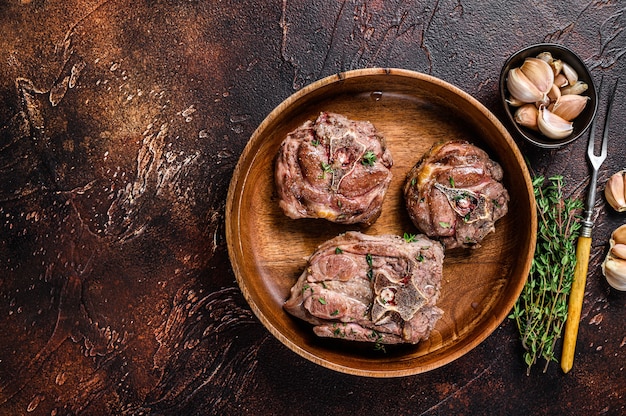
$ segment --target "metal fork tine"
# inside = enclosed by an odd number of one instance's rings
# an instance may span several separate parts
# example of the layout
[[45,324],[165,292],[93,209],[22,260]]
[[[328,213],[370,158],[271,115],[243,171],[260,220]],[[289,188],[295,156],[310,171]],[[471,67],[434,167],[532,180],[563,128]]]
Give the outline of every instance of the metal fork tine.
[[[587,152],[588,157],[593,166],[595,165],[594,161],[595,155],[595,137],[596,133],[597,117],[594,117],[591,126]],[[602,91],[603,81],[604,83],[604,76],[602,76],[600,83],[599,90],[597,91]]]
[[[588,157],[594,169],[597,170],[606,158],[607,154],[609,128],[613,103],[619,80],[615,82],[615,83],[608,97],[602,138],[601,151],[600,155],[595,155],[595,145],[596,123],[597,117],[592,123],[590,133],[590,139],[588,145]],[[603,76],[600,85],[600,90],[602,90]]]
[[607,148],[609,128],[612,110],[612,106],[614,99],[615,94],[618,86],[618,81],[616,81],[614,86],[608,98],[608,101],[606,113],[603,134],[602,150],[601,157],[604,161],[607,155]]

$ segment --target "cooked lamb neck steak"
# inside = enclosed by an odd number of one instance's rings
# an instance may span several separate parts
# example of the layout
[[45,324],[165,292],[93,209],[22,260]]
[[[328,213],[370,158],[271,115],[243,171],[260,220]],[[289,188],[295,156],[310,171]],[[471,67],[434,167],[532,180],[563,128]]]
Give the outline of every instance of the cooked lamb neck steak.
[[386,142],[370,122],[351,120],[340,114],[322,112],[315,121],[307,121],[288,135],[281,145],[275,164],[275,182],[281,208],[286,215],[293,219],[304,218],[324,218],[333,222],[349,224],[361,223],[370,226],[380,216],[383,200],[392,178],[390,169],[393,163],[390,151],[386,148]]
[[317,336],[384,344],[415,343],[428,338],[436,323],[444,312],[436,306],[440,293],[444,254],[443,245],[423,235],[418,235],[408,239],[393,235],[371,236],[359,232],[349,231],[325,242],[311,256],[305,269],[292,289],[284,308],[289,313],[314,325],[313,331]]
[[410,218],[417,228],[430,237],[440,239],[447,249],[458,247],[478,248],[486,235],[495,230],[495,222],[506,214],[508,209],[509,194],[502,184],[503,170],[498,163],[490,159],[485,151],[465,141],[451,141],[434,145],[407,175],[404,190],[405,202]]

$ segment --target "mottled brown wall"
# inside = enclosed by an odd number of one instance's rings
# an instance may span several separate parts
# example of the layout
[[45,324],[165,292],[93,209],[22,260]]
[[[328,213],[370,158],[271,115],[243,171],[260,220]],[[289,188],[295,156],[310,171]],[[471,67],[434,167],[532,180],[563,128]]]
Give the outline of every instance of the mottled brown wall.
[[[225,193],[237,159],[254,129],[272,109],[293,92],[315,80],[342,71],[365,67],[400,67],[428,73],[461,87],[502,117],[496,91],[501,64],[515,49],[544,40],[558,42],[576,49],[598,80],[625,78],[626,11],[619,1],[531,3],[496,1],[169,1],[7,0],[0,3],[0,345],[0,414],[243,414],[343,414],[350,412],[441,414],[616,414],[624,411],[626,341],[624,332],[625,296],[610,289],[598,271],[609,233],[626,218],[608,210],[603,198],[597,203],[597,222],[575,371],[564,377],[553,364],[547,374],[526,375],[513,323],[505,322],[488,340],[459,361],[424,375],[392,380],[359,379],[316,367],[285,348],[258,323],[237,288],[226,253],[223,222]],[[520,145],[538,172],[565,175],[570,195],[584,195],[587,175],[583,139],[564,150],[545,152]],[[626,125],[619,115],[612,129],[611,153],[599,176],[602,184],[613,171],[624,167]],[[625,113],[626,88],[619,87],[616,115]]]

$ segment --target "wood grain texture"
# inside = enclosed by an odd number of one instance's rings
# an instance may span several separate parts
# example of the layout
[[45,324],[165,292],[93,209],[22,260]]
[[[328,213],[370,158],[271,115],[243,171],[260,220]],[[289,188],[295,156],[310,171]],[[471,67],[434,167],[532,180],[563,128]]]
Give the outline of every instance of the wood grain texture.
[[[399,69],[365,69],[338,74],[312,84],[282,102],[261,124],[246,147],[233,175],[226,207],[226,233],[230,256],[238,282],[246,298],[263,324],[291,349],[314,362],[338,371],[373,377],[395,377],[415,374],[434,369],[461,356],[487,337],[505,318],[522,288],[529,270],[535,243],[537,219],[531,182],[523,157],[502,124],[483,106],[453,86],[427,75]],[[334,343],[317,339],[310,328],[287,314],[281,307],[306,264],[306,260],[321,243],[348,230],[360,229],[317,220],[292,220],[286,217],[278,206],[273,173],[275,159],[282,140],[305,120],[314,120],[321,111],[337,112],[355,120],[369,120],[385,139],[394,160],[392,183],[385,199],[381,216],[373,225],[360,230],[371,235],[417,233],[406,212],[402,191],[408,172],[435,143],[452,139],[465,140],[483,148],[502,164],[505,174],[504,182],[511,197],[508,218],[496,223],[496,232],[483,241],[482,247],[475,250],[446,250],[441,298],[437,305],[445,312],[430,338],[414,347],[388,348],[386,354],[374,353],[362,345]],[[523,232],[518,231],[517,224],[524,224]]]
[[[505,320],[488,338],[463,357],[433,371],[398,379],[363,378],[332,371],[303,359],[275,339],[255,317],[239,289],[227,253],[225,233],[225,199],[234,168],[252,134],[269,113],[287,97],[315,81],[347,70],[376,67],[405,68],[435,76],[464,90],[505,121],[497,86],[500,68],[511,52],[537,42],[556,42],[570,47],[582,58],[597,82],[603,75],[607,86],[626,76],[626,10],[620,1],[520,2],[490,0],[477,2],[427,1],[180,0],[9,0],[0,2],[0,248],[0,414],[66,415],[345,414],[349,413],[450,414],[624,414],[626,297],[608,286],[599,270],[611,231],[626,220],[598,197],[586,290],[583,303],[574,368],[565,377],[556,364],[526,377],[521,343],[511,320]],[[544,151],[517,141],[535,173],[565,175],[566,195],[584,198],[588,177],[584,138],[560,150]],[[607,159],[599,173],[598,191],[613,172],[624,168],[626,127],[624,117],[614,117]],[[622,83],[617,92],[614,115],[626,112],[626,91]],[[607,97],[599,96],[601,110]]]
[[561,368],[566,374],[572,369],[579,326],[588,270],[589,258],[592,240],[591,237],[584,237],[582,236],[578,238],[576,249],[576,265],[574,271],[574,276],[568,302],[567,319],[563,336],[563,343],[561,359]]

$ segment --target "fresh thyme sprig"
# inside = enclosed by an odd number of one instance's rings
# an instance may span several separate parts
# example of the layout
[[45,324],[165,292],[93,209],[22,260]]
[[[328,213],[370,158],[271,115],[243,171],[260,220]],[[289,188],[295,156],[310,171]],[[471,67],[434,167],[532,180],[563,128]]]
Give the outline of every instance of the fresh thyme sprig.
[[583,207],[582,201],[570,198],[563,199],[563,177],[559,175],[548,178],[548,184],[542,176],[533,177],[533,186],[537,204],[538,224],[536,248],[528,278],[509,318],[515,319],[525,351],[523,357],[527,367],[527,374],[530,374],[531,368],[541,358],[545,360],[544,373],[551,361],[557,361],[554,353],[555,343],[559,339],[567,317],[567,301],[573,279],[576,261],[575,244],[580,228],[580,213]]

